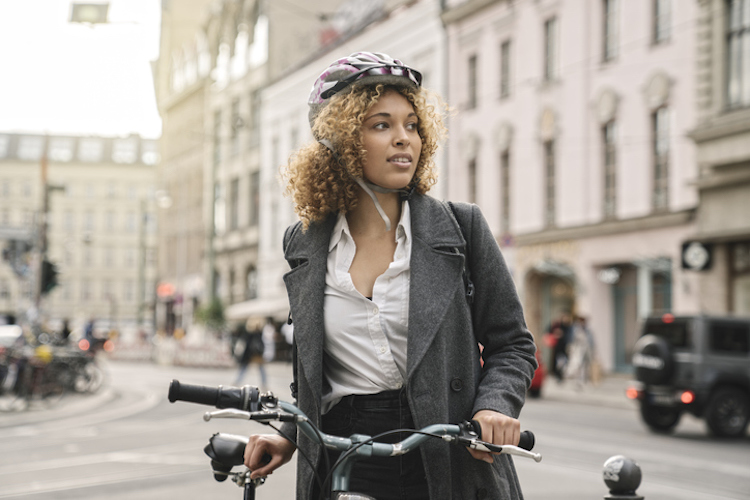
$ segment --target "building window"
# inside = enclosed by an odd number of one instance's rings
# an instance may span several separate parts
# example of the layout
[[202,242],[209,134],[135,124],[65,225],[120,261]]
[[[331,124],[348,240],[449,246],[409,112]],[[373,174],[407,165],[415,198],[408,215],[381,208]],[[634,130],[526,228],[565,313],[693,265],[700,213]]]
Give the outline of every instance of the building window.
[[660,44],[668,41],[671,35],[671,4],[672,0],[653,0],[653,44]]
[[557,74],[557,30],[558,32],[556,16],[545,21],[544,30],[544,80],[549,82],[557,78]]
[[156,165],[159,161],[160,158],[158,146],[158,141],[143,141],[141,145],[142,149],[141,160],[144,164],[149,165]]
[[616,214],[616,139],[615,141],[616,127],[614,121],[609,121],[602,129],[603,170],[604,178],[604,192],[603,209],[605,218],[613,218]]
[[730,269],[732,282],[731,289],[731,312],[737,315],[750,315],[750,241],[743,241],[730,244]]
[[478,90],[477,59],[477,55],[471,55],[468,60],[468,94],[467,109],[474,109],[477,107],[478,97]]
[[604,4],[603,7],[603,59],[605,62],[613,60],[617,56],[618,42],[618,0],[603,0]]
[[81,300],[90,300],[91,298],[91,282],[87,279],[83,279],[81,282]]
[[87,162],[99,162],[102,160],[104,145],[102,139],[92,138],[82,138],[79,143],[78,157],[80,161]]
[[250,191],[249,196],[249,226],[254,227],[258,225],[259,219],[260,200],[259,189],[259,171],[255,171],[250,174],[250,178],[249,187]]
[[42,137],[34,136],[25,136],[20,138],[17,153],[19,159],[24,160],[35,161],[41,158],[44,147],[44,140]]
[[129,268],[131,268],[135,266],[135,251],[130,248],[126,248],[128,249],[124,249],[124,265]]
[[235,284],[236,278],[235,271],[233,268],[229,270],[228,283],[228,300],[229,304],[234,303],[235,288]]
[[87,211],[84,215],[84,230],[88,232],[92,232],[94,229],[94,216],[93,212],[89,211]]
[[112,285],[110,280],[103,280],[102,283],[101,295],[101,299],[107,301],[111,300],[115,301],[115,297],[112,294]]
[[250,134],[248,144],[248,148],[257,147],[260,142],[260,115],[261,101],[260,90],[256,89],[251,92],[250,99],[250,122],[249,126],[250,130]]
[[4,158],[8,156],[10,148],[10,136],[6,135],[0,135],[0,158]]
[[510,151],[506,151],[501,154],[500,161],[500,171],[501,183],[500,187],[501,205],[501,233],[506,234],[510,232],[510,211],[511,201],[510,178]]
[[556,221],[556,181],[555,176],[556,172],[555,163],[555,145],[553,140],[544,143],[545,188],[544,190],[545,200],[545,225],[549,227],[555,225]]
[[113,146],[112,158],[115,163],[123,163],[127,164],[134,163],[138,157],[138,141],[134,138],[128,138],[124,139],[114,139]]
[[104,248],[104,265],[109,268],[114,265],[114,250],[115,249],[107,247],[109,248]]
[[468,164],[468,178],[469,200],[470,203],[477,203],[477,191],[476,187],[477,177],[477,162],[476,158],[472,158]]
[[511,55],[511,42],[509,40],[502,42],[500,49],[500,98],[508,98],[511,92],[510,85],[510,79],[511,63],[510,59]]
[[124,302],[131,302],[134,300],[133,285],[133,280],[126,280],[123,284],[123,293],[122,298]]
[[240,148],[240,131],[243,127],[243,123],[240,116],[240,100],[237,98],[232,101],[231,108],[231,122],[230,151],[232,156],[238,155]]
[[214,165],[218,165],[221,160],[221,111],[217,111],[214,113],[213,136],[213,159]]
[[668,196],[669,166],[669,112],[667,107],[660,107],[652,114],[653,160],[654,169],[653,172],[653,206],[654,210],[665,210],[668,206],[669,200]]
[[74,141],[70,138],[54,138],[50,140],[48,157],[51,161],[60,162],[68,162],[72,160],[74,148]]
[[251,300],[257,298],[258,278],[257,273],[257,269],[252,265],[247,268],[246,272],[245,281],[245,300]]
[[137,215],[133,212],[128,212],[126,215],[125,224],[125,228],[126,232],[130,233],[134,233],[136,231]]
[[106,230],[111,233],[116,232],[116,217],[115,212],[109,210],[106,214],[106,220],[105,224],[106,226]]
[[234,230],[238,229],[239,223],[239,179],[235,178],[230,181],[229,200],[229,229]]
[[727,0],[727,64],[727,106],[731,108],[750,106],[750,0]]

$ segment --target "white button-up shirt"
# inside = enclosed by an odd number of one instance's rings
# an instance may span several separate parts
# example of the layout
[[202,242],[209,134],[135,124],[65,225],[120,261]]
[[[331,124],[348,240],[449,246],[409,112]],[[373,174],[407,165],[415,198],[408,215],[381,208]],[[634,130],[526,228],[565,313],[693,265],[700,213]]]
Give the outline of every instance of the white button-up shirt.
[[390,266],[374,283],[372,300],[362,295],[354,286],[349,270],[356,252],[356,247],[345,216],[339,216],[330,240],[327,264],[324,312],[326,335],[324,349],[324,374],[332,390],[323,395],[323,414],[345,396],[355,394],[371,394],[402,388],[406,375],[406,366],[411,246],[412,241],[408,201],[403,201],[402,214],[396,232],[396,249]]

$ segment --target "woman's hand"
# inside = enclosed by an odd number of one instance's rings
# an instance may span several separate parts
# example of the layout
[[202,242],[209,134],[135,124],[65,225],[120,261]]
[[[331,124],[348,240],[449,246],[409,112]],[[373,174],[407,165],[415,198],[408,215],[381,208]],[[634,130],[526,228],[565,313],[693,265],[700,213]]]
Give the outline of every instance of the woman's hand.
[[[480,410],[474,415],[473,419],[480,423],[482,433],[481,440],[497,445],[518,445],[520,438],[520,421],[495,411],[489,410]],[[469,449],[469,451],[474,458],[490,463],[494,463],[492,453]]]
[[296,449],[295,445],[283,437],[275,434],[260,434],[250,436],[248,444],[246,446],[244,454],[244,464],[252,471],[251,478],[253,479],[270,475],[274,470],[290,461]]

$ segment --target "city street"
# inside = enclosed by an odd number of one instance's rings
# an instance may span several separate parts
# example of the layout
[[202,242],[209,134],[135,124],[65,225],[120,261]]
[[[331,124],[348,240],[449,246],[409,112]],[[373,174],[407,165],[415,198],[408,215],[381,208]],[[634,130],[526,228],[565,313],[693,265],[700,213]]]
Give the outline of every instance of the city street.
[[[0,413],[0,498],[49,499],[196,499],[241,498],[241,490],[232,484],[214,482],[203,448],[210,436],[217,431],[241,434],[264,430],[260,425],[230,419],[203,422],[204,407],[183,403],[170,404],[166,398],[169,381],[174,378],[183,382],[207,385],[231,385],[236,371],[221,369],[196,369],[108,361],[108,384],[96,396],[68,398],[52,409],[33,408],[25,413]],[[519,458],[516,463],[527,500],[570,499],[602,499],[608,492],[602,480],[602,465],[610,456],[622,454],[639,462],[644,478],[638,492],[648,500],[713,500],[750,498],[750,438],[737,442],[718,441],[708,436],[701,421],[685,418],[673,436],[656,436],[646,431],[633,404],[617,396],[619,380],[604,395],[548,384],[541,399],[528,401],[522,416],[523,426],[537,433],[537,450],[545,456],[541,463]],[[276,472],[258,491],[259,500],[293,498],[294,468],[292,463]],[[270,389],[286,398],[291,370],[288,364],[276,363],[268,366]],[[257,369],[251,367],[244,382],[253,384],[259,381]]]

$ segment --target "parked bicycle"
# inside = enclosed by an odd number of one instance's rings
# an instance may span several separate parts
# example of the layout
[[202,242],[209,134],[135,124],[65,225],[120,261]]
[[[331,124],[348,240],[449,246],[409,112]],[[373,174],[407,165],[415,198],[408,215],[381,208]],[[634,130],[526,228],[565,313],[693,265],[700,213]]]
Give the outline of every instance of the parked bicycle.
[[96,353],[89,350],[83,350],[78,346],[60,342],[54,336],[43,332],[36,336],[27,338],[20,327],[14,330],[15,337],[10,334],[0,348],[0,411],[21,411],[26,409],[33,403],[38,402],[50,407],[58,402],[66,392],[89,393],[96,392],[103,384],[105,375],[98,363]]
[[[250,420],[272,426],[271,422],[294,422],[302,433],[319,445],[342,453],[339,459],[328,467],[328,476],[316,478],[321,492],[328,492],[329,500],[376,500],[369,496],[349,491],[350,474],[355,461],[361,458],[374,456],[383,457],[399,456],[417,450],[427,439],[439,439],[457,445],[488,452],[513,455],[541,462],[541,454],[533,452],[534,436],[530,431],[523,431],[519,446],[504,445],[498,446],[481,440],[481,430],[477,422],[464,422],[460,424],[434,424],[421,429],[398,429],[375,436],[355,435],[345,438],[322,433],[296,405],[280,400],[270,392],[260,393],[257,387],[212,387],[182,384],[176,379],[170,383],[168,397],[170,402],[182,401],[212,406],[219,409],[205,413],[204,420],[208,421],[214,418],[228,418]],[[214,477],[218,482],[229,478],[244,490],[244,500],[255,500],[255,488],[265,483],[265,478],[251,479],[251,472],[248,468],[238,471],[232,471],[233,467],[243,465],[245,444],[249,441],[247,437],[216,432],[210,439],[204,450],[211,460]],[[410,436],[397,443],[383,443],[377,441],[389,434],[411,432]]]

